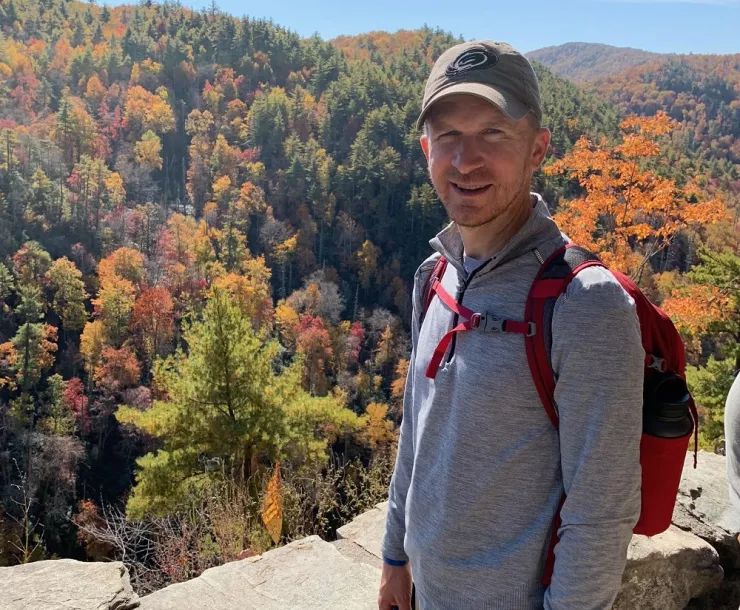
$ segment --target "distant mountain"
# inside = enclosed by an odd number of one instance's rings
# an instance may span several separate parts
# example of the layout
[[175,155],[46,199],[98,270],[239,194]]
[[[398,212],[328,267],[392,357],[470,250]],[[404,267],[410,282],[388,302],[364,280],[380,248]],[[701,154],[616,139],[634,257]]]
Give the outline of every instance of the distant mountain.
[[688,55],[652,53],[635,49],[588,43],[569,43],[560,46],[544,48],[527,54],[530,60],[546,66],[554,73],[579,85],[581,89],[617,108],[622,116],[632,114],[648,116],[663,110],[682,125],[672,135],[674,153],[680,160],[677,166],[686,171],[691,164],[715,177],[721,176],[731,181],[734,189],[739,189],[740,163],[740,55]]
[[575,82],[582,82],[619,74],[630,68],[640,66],[676,56],[675,55],[654,53],[631,48],[616,47],[603,44],[574,42],[540,49],[528,53],[527,57],[548,66],[554,72],[560,76]]

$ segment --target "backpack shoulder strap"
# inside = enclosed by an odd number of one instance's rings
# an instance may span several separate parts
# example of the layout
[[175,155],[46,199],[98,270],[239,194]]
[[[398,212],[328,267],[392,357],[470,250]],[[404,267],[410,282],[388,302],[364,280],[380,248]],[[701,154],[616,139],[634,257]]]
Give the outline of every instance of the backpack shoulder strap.
[[444,275],[448,262],[444,256],[440,256],[431,272],[427,277],[423,284],[421,299],[422,309],[420,313],[420,324],[422,323],[428,309],[435,295],[431,288],[435,280],[440,281]]
[[[551,343],[551,331],[552,313],[556,301],[565,291],[572,280],[582,269],[592,266],[604,266],[598,257],[587,250],[571,244],[566,244],[554,252],[548,259],[543,262],[531,287],[527,302],[525,319],[535,324],[536,334],[525,338],[527,357],[531,373],[543,406],[553,426],[557,429],[559,425],[558,412],[554,397],[555,379],[550,358],[548,343]],[[561,524],[560,512],[566,497],[563,493],[553,524],[541,582],[545,587],[550,584],[555,564],[555,548],[559,540],[558,531]],[[534,252],[539,261],[544,260],[535,248]]]
[[[554,399],[555,379],[550,359],[549,350],[551,339],[551,330],[552,312],[555,302],[565,291],[572,280],[582,269],[592,266],[604,266],[598,257],[587,250],[572,244],[566,244],[554,252],[548,259],[543,262],[531,287],[527,302],[525,319],[535,324],[536,334],[526,338],[526,348],[529,367],[541,401],[549,418],[555,427],[558,428],[558,417],[557,406]],[[535,248],[535,254],[540,261],[542,258]]]

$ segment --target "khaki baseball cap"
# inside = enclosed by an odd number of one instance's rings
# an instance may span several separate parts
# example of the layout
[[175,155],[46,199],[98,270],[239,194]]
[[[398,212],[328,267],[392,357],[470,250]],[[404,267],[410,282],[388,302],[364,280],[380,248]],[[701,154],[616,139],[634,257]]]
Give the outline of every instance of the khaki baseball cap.
[[471,94],[489,101],[514,120],[520,120],[530,111],[534,114],[539,125],[542,119],[541,101],[537,77],[529,61],[520,53],[507,43],[488,41],[471,41],[454,46],[443,53],[436,61],[426,84],[421,113],[417,122],[417,128],[421,129],[431,106],[442,98],[455,94]]

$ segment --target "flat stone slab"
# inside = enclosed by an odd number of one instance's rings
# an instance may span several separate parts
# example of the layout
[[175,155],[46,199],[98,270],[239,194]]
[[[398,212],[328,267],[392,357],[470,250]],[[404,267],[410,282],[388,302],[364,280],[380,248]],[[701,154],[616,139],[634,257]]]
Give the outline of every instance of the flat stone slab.
[[344,539],[339,539],[331,543],[340,553],[352,561],[357,562],[365,563],[378,569],[382,570],[383,563],[381,559],[370,553],[350,540]]
[[337,537],[341,539],[346,539],[351,541],[378,558],[382,561],[381,546],[385,531],[385,524],[388,507],[388,500],[377,505],[372,509],[368,510],[357,517],[352,521],[337,530]]
[[171,586],[141,598],[141,610],[377,610],[377,596],[382,571],[363,563],[356,563],[346,558],[331,544],[316,536],[311,536],[256,557],[252,557],[207,570],[199,578]]
[[139,597],[132,591],[127,570],[121,562],[81,562],[69,559],[41,561],[17,566],[0,568],[0,610],[131,610],[139,607]]
[[719,587],[723,579],[723,571],[719,564],[719,556],[715,549],[708,543],[696,536],[672,526],[668,531],[653,537],[633,536],[628,551],[628,559],[623,578],[622,587],[612,610],[683,610],[691,599],[701,596]]

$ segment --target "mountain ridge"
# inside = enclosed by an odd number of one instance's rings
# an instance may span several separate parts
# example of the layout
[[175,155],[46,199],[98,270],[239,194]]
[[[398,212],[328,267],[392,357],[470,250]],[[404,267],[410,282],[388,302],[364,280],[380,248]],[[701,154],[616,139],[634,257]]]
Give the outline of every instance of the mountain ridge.
[[678,56],[678,54],[668,54],[656,53],[628,47],[619,47],[598,43],[570,42],[560,45],[546,47],[527,53],[526,56],[547,66],[558,75],[577,83],[593,80],[622,73],[627,69]]

